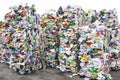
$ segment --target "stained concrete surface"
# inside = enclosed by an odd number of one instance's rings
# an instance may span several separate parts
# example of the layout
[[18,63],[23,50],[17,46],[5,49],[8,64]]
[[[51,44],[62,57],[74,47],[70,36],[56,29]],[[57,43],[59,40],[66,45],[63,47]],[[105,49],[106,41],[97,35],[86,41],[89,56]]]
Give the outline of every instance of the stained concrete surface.
[[[29,75],[21,75],[17,74],[13,71],[10,69],[9,69],[8,65],[4,64],[1,64],[0,62],[0,80],[83,80],[81,79],[77,76],[76,76],[72,78],[69,77],[71,73],[69,72],[64,72],[64,73],[56,69],[53,69],[49,68],[51,69],[40,70],[33,73]],[[120,80],[120,71],[116,71],[118,72],[111,72],[113,79],[114,80]]]

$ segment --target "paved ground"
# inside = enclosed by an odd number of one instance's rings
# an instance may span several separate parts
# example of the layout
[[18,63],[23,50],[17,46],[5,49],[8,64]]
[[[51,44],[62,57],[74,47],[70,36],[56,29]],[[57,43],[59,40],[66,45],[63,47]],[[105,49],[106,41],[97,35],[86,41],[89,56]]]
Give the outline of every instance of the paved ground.
[[[10,69],[9,69],[7,65],[3,64],[0,63],[0,80],[83,80],[81,79],[77,76],[76,76],[72,78],[71,78],[68,76],[72,73],[64,73],[56,69],[51,69],[41,70],[33,73],[29,75],[19,75],[14,72]],[[112,75],[114,79],[112,80],[120,80],[120,71],[116,71],[118,72],[111,72]]]

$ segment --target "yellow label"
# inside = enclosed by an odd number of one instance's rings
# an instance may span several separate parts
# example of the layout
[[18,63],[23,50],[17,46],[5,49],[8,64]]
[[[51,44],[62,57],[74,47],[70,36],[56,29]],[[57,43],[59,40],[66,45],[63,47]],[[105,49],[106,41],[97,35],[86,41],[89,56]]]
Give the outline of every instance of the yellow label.
[[16,29],[16,32],[20,32],[20,30],[18,29]]
[[49,21],[49,19],[46,19],[42,22],[44,23],[48,23]]

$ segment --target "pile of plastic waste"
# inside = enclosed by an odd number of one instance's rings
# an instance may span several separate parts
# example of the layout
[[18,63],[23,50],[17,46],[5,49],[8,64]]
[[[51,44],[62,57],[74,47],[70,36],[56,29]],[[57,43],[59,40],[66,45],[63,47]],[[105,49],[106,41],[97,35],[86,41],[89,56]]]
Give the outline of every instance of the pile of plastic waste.
[[20,5],[18,6],[11,7],[11,12],[7,13],[5,16],[5,22],[3,26],[4,29],[3,29],[1,37],[2,39],[2,44],[3,52],[1,53],[1,57],[2,61],[10,65],[8,66],[13,69],[15,71],[20,74],[26,74],[30,73],[35,70],[41,69],[42,67],[41,57],[40,50],[41,49],[43,49],[39,47],[43,45],[41,45],[39,44],[44,43],[44,41],[42,43],[41,39],[43,37],[39,36],[41,35],[41,33],[38,27],[39,27],[40,21],[40,16],[34,12],[36,11],[34,4],[30,7],[26,5],[25,6],[21,5]]
[[52,9],[40,16],[34,12],[36,12],[35,6],[33,5],[30,7],[26,5],[24,6],[21,5],[17,7],[12,7],[10,12],[5,15],[5,21],[3,25],[0,29],[0,47],[1,45],[0,51],[2,52],[0,56],[2,62],[8,63],[10,68],[11,68],[20,74],[27,74],[47,66],[47,67],[58,68],[62,71],[65,72],[65,71],[69,71],[77,75],[78,75],[86,80],[112,80],[112,78],[109,72],[112,70],[118,70],[120,65],[119,57],[120,55],[120,29],[118,28],[119,24],[118,19],[117,12],[115,9],[111,10],[108,10],[104,9],[100,11],[93,10],[91,9],[87,11],[85,11],[80,7],[67,6],[66,8],[61,7],[56,11]]
[[41,16],[41,24],[40,24],[45,34],[45,46],[44,44],[45,48],[44,46],[44,52],[45,62],[47,67],[55,67],[57,64],[57,50],[58,36],[58,27],[56,25],[57,21],[56,14],[55,10],[49,10],[49,13],[46,13]]

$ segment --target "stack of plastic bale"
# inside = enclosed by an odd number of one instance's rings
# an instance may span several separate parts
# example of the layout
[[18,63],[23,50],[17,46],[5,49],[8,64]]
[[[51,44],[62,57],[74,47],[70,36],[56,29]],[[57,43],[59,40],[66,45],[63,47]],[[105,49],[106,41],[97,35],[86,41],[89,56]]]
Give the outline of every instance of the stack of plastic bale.
[[57,13],[58,21],[58,25],[60,28],[59,33],[60,41],[59,52],[58,50],[59,56],[58,54],[59,58],[59,69],[64,72],[65,71],[77,72],[76,71],[76,56],[77,46],[76,37],[77,29],[78,25],[77,27],[76,22],[77,11],[74,7],[70,6],[65,7],[67,8],[63,8],[61,7],[59,8]]
[[49,11],[42,15],[41,18],[42,19],[41,24],[42,27],[45,31],[46,42],[45,45],[45,51],[44,52],[46,60],[46,63],[48,67],[55,67],[57,64],[57,48],[56,44],[58,43],[58,30],[59,30],[57,26],[56,25],[57,20],[56,15],[56,11],[54,10],[49,10]]
[[[107,60],[104,58],[106,57],[104,53],[103,47],[104,41],[104,34],[105,34],[104,30],[104,26],[99,26],[99,22],[100,21],[96,20],[93,22],[94,21],[90,22],[90,24],[83,27],[81,37],[79,40],[80,44],[81,42],[80,50],[80,54],[79,52],[80,58],[80,66],[81,68],[79,73],[82,78],[83,76],[86,80],[89,79],[104,80],[107,78],[112,79],[109,73],[109,68],[108,66],[110,65],[106,64]],[[91,27],[92,24],[95,27]],[[99,65],[96,63],[102,64],[98,66]],[[93,70],[95,71],[90,71]]]
[[37,28],[39,24],[39,15],[35,13],[36,10],[34,5],[33,4],[30,8],[28,5],[21,5],[17,6],[11,7],[11,12],[7,13],[5,16],[5,23],[4,28],[5,26],[4,39],[3,46],[4,51],[2,55],[4,55],[3,58],[5,62],[5,63],[9,64],[9,67],[13,69],[15,71],[20,74],[27,74],[31,73],[31,72],[42,68],[42,65],[40,51],[40,42],[39,29]]
[[84,16],[83,20],[82,24],[83,23],[81,28],[79,28],[80,31],[79,32],[81,36],[80,37],[78,40],[79,44],[80,44],[79,55],[80,65],[79,63],[80,69],[80,71],[78,72],[81,77],[84,77],[88,74],[85,72],[88,72],[88,68],[85,66],[89,60],[90,56],[88,53],[89,47],[92,43],[93,41],[89,39],[88,41],[88,37],[91,37],[88,35],[90,35],[92,31],[91,32],[88,24],[90,23],[90,17],[88,22],[87,20],[86,22],[86,18],[88,20],[87,18],[91,16],[85,15],[88,13],[85,13],[85,10],[83,16],[84,14],[83,18]]

